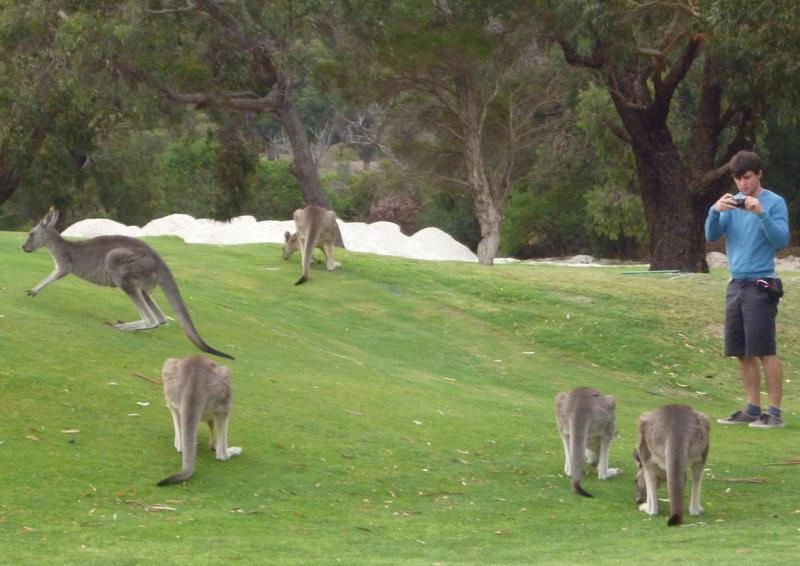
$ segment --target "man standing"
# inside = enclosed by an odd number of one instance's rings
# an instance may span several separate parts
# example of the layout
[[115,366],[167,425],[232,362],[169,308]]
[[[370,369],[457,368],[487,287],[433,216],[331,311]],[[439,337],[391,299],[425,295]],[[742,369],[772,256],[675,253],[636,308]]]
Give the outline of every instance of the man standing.
[[[783,198],[761,186],[762,171],[758,154],[741,150],[731,159],[730,168],[739,192],[736,196],[725,193],[710,209],[705,226],[706,239],[712,243],[725,235],[729,270],[731,277],[727,288],[724,347],[726,356],[736,356],[739,361],[747,403],[744,411],[737,411],[727,418],[717,419],[721,424],[746,424],[755,428],[774,428],[784,426],[780,409],[782,391],[783,373],[776,347],[776,320],[778,299],[776,289],[780,287],[780,280],[776,277],[774,259],[776,252],[789,244],[788,210]],[[762,415],[760,401],[760,377],[762,365],[768,392],[768,411]]]

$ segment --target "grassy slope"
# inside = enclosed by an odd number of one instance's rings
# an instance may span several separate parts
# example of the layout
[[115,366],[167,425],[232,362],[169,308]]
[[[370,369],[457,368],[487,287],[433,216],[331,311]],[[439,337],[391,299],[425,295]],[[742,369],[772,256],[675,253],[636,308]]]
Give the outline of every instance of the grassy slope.
[[[513,265],[485,269],[475,265],[418,262],[338,251],[343,267],[333,274],[316,267],[308,284],[295,288],[300,260],[282,262],[277,245],[189,246],[169,237],[150,240],[170,264],[202,336],[211,345],[236,356],[230,443],[245,448],[242,457],[219,463],[203,449],[194,478],[180,487],[156,488],[155,482],[180,468],[160,387],[130,374],[134,371],[157,379],[164,358],[196,353],[175,322],[154,331],[122,334],[102,322],[133,319],[135,311],[123,294],[68,277],[31,299],[23,294],[51,270],[47,252],[21,253],[22,234],[0,232],[0,463],[0,563],[137,563],[160,560],[176,564],[231,560],[247,563],[355,562],[386,563],[639,563],[647,557],[704,564],[762,560],[784,562],[797,551],[800,526],[796,466],[764,466],[797,457],[798,306],[792,274],[778,323],[786,372],[786,429],[769,431],[713,426],[703,517],[686,519],[692,528],[667,529],[665,515],[650,520],[633,505],[633,451],[637,415],[667,402],[686,402],[716,418],[742,404],[735,362],[721,358],[720,334],[725,272],[671,279],[621,275],[622,270]],[[617,396],[619,437],[612,448],[611,465],[624,468],[624,474],[605,483],[587,475],[583,486],[596,496],[591,501],[573,495],[562,473],[562,449],[551,413],[555,392],[580,385],[592,385]],[[721,478],[755,478],[769,483],[724,483]],[[171,313],[159,291],[155,298]]]

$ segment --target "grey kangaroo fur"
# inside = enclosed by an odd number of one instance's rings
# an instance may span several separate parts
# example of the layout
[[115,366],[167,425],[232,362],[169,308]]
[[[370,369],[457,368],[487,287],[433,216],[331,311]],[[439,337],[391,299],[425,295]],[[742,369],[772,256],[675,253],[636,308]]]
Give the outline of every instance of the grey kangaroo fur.
[[98,285],[118,287],[132,300],[141,317],[139,321],[113,324],[119,330],[137,330],[154,328],[166,323],[166,318],[149,294],[155,287],[160,285],[182,328],[193,344],[202,351],[229,359],[234,357],[208,346],[199,335],[192,321],[171,271],[156,251],[142,241],[125,236],[102,236],[75,242],[64,239],[55,228],[60,213],[52,207],[31,231],[22,249],[28,253],[45,246],[55,261],[55,269],[37,285],[25,293],[33,298],[48,285],[72,273],[85,280]]
[[690,515],[699,515],[702,511],[700,495],[704,466],[708,455],[710,422],[707,416],[687,405],[667,405],[655,411],[641,414],[638,424],[638,441],[634,456],[640,469],[636,477],[636,502],[641,510],[651,515],[658,515],[659,509],[656,493],[660,480],[666,478],[670,508],[669,526],[679,525],[683,519],[683,496],[688,468],[692,473],[692,490],[690,504]]
[[296,250],[300,249],[303,271],[301,278],[296,281],[294,285],[300,285],[308,280],[310,264],[313,258],[313,250],[317,247],[322,250],[326,258],[326,266],[328,271],[334,271],[340,264],[334,261],[334,249],[337,231],[336,213],[316,205],[309,205],[303,209],[294,210],[293,217],[297,230],[295,234],[285,231],[285,241],[283,249],[283,258],[287,261]]
[[557,395],[555,401],[556,422],[563,444],[565,455],[564,473],[571,478],[571,486],[574,492],[585,497],[593,497],[580,486],[585,456],[592,463],[597,463],[598,478],[604,480],[620,473],[620,469],[608,467],[610,445],[616,435],[615,422],[615,398],[610,395],[602,395],[597,389],[582,387],[566,392],[562,392]]
[[163,363],[162,374],[165,400],[172,416],[175,434],[174,443],[176,450],[182,454],[182,467],[181,471],[158,482],[159,487],[184,481],[193,475],[196,461],[198,430],[201,420],[208,423],[210,430],[210,448],[215,451],[217,460],[225,460],[242,453],[241,447],[227,447],[227,427],[231,409],[231,400],[230,369],[202,356],[196,355],[180,359],[170,358]]

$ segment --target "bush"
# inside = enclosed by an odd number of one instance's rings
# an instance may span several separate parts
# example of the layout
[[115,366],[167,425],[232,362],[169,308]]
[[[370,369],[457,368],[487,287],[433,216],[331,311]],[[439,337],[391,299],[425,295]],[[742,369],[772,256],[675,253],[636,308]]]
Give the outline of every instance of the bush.
[[260,159],[248,181],[249,187],[248,193],[249,197],[243,207],[243,213],[252,215],[260,220],[271,219],[279,220],[292,218],[294,210],[305,207],[302,191],[297,179],[291,172],[292,161],[284,159],[272,160]]

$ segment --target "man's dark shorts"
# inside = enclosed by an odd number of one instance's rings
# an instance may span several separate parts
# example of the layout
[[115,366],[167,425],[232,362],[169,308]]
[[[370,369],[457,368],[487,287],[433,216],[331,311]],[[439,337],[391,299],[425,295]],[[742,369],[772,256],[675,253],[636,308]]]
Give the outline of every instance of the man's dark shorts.
[[776,354],[776,325],[777,303],[771,299],[767,293],[761,290],[751,280],[731,280],[728,285],[726,303],[725,332],[724,342],[725,346],[725,356],[767,356]]

